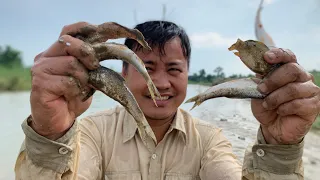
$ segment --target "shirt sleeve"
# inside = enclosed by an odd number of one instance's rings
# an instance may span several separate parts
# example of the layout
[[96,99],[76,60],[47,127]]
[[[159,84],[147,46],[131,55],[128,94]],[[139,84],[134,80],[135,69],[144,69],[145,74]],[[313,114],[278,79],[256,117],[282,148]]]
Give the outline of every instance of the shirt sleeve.
[[277,145],[267,144],[264,138],[260,127],[257,136],[257,141],[246,149],[243,165],[243,175],[242,179],[274,179],[299,180],[303,180],[304,178],[302,157],[304,144],[304,141],[298,144],[294,145]]
[[[25,138],[17,158],[15,166],[15,173],[16,179],[46,179],[63,180],[84,179],[82,180],[91,179],[101,179],[101,158],[99,146],[97,142],[101,136],[94,123],[89,119],[81,120],[80,124],[77,120],[64,136],[54,141],[46,138],[36,133],[29,125],[32,120],[30,115],[22,124],[22,128],[25,135]],[[80,150],[82,154],[80,159]]]

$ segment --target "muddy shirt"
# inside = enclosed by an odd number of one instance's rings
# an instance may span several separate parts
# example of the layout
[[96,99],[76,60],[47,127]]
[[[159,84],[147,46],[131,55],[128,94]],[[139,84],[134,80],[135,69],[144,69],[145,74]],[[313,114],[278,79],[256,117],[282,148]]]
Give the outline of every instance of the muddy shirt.
[[303,179],[303,169],[302,160],[303,142],[296,145],[272,145],[266,144],[260,130],[258,132],[257,141],[246,150],[243,166],[233,153],[231,144],[223,135],[220,129],[211,124],[193,117],[184,110],[179,109],[174,120],[162,141],[156,145],[151,138],[143,142],[137,132],[137,126],[133,118],[123,107],[118,106],[113,109],[97,113],[76,122],[65,135],[56,141],[52,141],[36,133],[29,125],[32,118],[28,117],[22,124],[22,128],[26,136],[17,159],[15,167],[16,179],[31,180],[42,179],[69,180],[73,179],[90,180],[157,180],[191,180],[195,179],[208,180],[271,179]]

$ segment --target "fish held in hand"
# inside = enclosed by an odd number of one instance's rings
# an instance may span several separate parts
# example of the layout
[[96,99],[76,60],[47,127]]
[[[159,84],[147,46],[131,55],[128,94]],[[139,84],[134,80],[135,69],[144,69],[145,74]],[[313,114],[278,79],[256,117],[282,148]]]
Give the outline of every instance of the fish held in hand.
[[109,39],[123,38],[127,38],[134,39],[146,49],[151,51],[151,48],[145,40],[144,36],[143,35],[139,30],[135,29],[131,29],[121,25],[115,22],[105,22],[105,23],[98,25],[88,25],[81,28],[76,32],[72,32],[68,33],[70,35],[91,44],[103,42],[107,41]]
[[261,94],[257,89],[257,85],[252,78],[244,78],[243,79],[233,80],[229,81],[213,86],[205,91],[205,92],[199,94],[189,99],[184,103],[187,103],[194,102],[194,104],[191,110],[205,101],[209,99],[220,97],[235,98],[239,98],[243,99],[248,98],[253,98],[260,99],[265,97],[265,95]]
[[147,134],[155,139],[155,137],[151,129],[148,125],[144,115],[132,93],[128,89],[126,85],[123,77],[116,72],[108,68],[104,67],[100,67],[99,69],[93,70],[89,72],[89,83],[96,89],[118,102],[133,116],[137,123],[140,134],[143,139],[146,139],[146,134]]
[[232,45],[228,48],[229,51],[236,50],[238,51],[233,53],[239,57],[244,64],[252,71],[263,76],[267,74],[274,69],[277,65],[270,64],[265,61],[264,59],[264,55],[269,49],[265,44],[259,41],[250,40],[244,41],[238,38],[237,42]]
[[[257,82],[252,78],[246,78],[242,79],[238,79],[229,81],[213,86],[204,92],[189,99],[184,103],[196,102],[192,108],[198,106],[205,101],[209,99],[220,97],[243,99],[249,98],[256,99],[262,99],[266,96],[260,93],[257,89]],[[264,59],[264,55],[269,49],[266,45],[261,42],[252,40],[243,41],[238,38],[237,42],[232,45],[228,48],[229,51],[236,50],[238,51],[233,53],[239,57],[244,64],[252,71],[263,76],[266,76],[275,69],[281,65],[279,64],[274,65],[267,63]]]
[[122,60],[128,63],[133,65],[138,72],[143,76],[147,83],[148,88],[152,99],[153,99],[155,105],[157,106],[155,98],[156,96],[160,97],[161,96],[153,82],[147,71],[143,62],[132,50],[128,48],[124,45],[116,43],[98,43],[100,44],[95,44],[94,43],[93,48],[96,54],[96,58],[100,60],[99,61],[107,59],[115,59]]
[[[117,59],[126,61],[128,63],[133,65],[139,73],[143,76],[146,81],[148,88],[155,105],[157,106],[156,102],[155,97],[161,97],[161,96],[148,73],[142,60],[132,51],[126,46],[115,43],[104,42],[110,39],[123,38],[127,37],[136,40],[140,45],[146,49],[151,50],[151,48],[146,41],[144,37],[140,31],[136,29],[131,29],[123,26],[114,22],[107,22],[100,25],[87,25],[81,28],[76,32],[69,32],[68,34],[79,39],[83,40],[85,43],[82,51],[88,54],[92,52],[94,57],[100,61],[111,59]],[[94,94],[95,90],[93,88],[83,100],[84,101],[86,100]]]

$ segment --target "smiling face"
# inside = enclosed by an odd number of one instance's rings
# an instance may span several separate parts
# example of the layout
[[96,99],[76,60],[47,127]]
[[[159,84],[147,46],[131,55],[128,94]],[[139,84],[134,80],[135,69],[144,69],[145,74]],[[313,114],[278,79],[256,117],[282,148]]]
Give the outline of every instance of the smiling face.
[[178,108],[185,99],[188,81],[188,63],[183,53],[181,45],[181,41],[179,37],[175,37],[164,44],[164,53],[160,53],[160,49],[154,46],[153,51],[149,52],[141,50],[135,52],[143,61],[149,74],[162,97],[162,99],[157,99],[157,103],[158,107],[156,107],[151,97],[145,80],[135,68],[130,63],[127,68],[123,68],[122,75],[125,77],[127,85],[135,97],[140,107],[144,113],[147,119],[160,120],[170,118],[174,116]]

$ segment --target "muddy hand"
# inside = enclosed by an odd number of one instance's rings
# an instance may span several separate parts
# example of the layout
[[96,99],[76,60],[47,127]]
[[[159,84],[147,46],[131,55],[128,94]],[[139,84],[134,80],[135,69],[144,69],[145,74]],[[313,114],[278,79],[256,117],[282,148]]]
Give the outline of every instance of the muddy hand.
[[304,70],[301,66],[297,64],[297,60],[295,55],[291,51],[277,48],[278,49],[273,49],[264,54],[265,60],[269,63],[274,64],[283,63],[285,64],[276,69],[272,73],[265,77],[261,83],[259,83],[258,90],[267,96],[262,100],[254,99],[251,101],[251,105],[253,114],[260,123],[263,134],[267,143],[276,144],[295,144],[300,142],[310,129],[316,118],[319,112],[320,106],[320,88],[314,84],[314,80],[312,75]]
[[[156,106],[155,96],[160,96],[160,94],[155,86],[152,81],[141,59],[132,51],[128,48],[126,46],[114,43],[109,43],[103,42],[109,39],[123,38],[126,37],[134,39],[138,41],[141,45],[147,49],[151,50],[140,31],[134,29],[130,29],[113,22],[109,22],[96,26],[88,24],[78,29],[70,29],[67,34],[68,34],[83,40],[85,42],[82,48],[85,54],[90,53],[99,61],[110,59],[116,59],[123,60],[133,65],[142,75],[145,79],[147,83],[150,93]],[[84,100],[89,97],[94,93],[92,91]]]
[[[87,94],[90,89],[88,86],[88,69],[94,69],[98,68],[99,63],[93,63],[97,60],[89,54],[83,53],[80,47],[82,46],[83,41],[62,33],[61,36],[63,39],[58,39],[47,49],[36,56],[31,71],[32,75],[30,100],[31,108],[30,126],[39,134],[53,140],[57,139],[64,135],[67,130],[74,124],[75,119],[88,109],[93,98],[91,98],[84,102],[82,102],[83,97]],[[63,31],[70,27],[74,28],[79,26],[78,23],[63,27]]]

